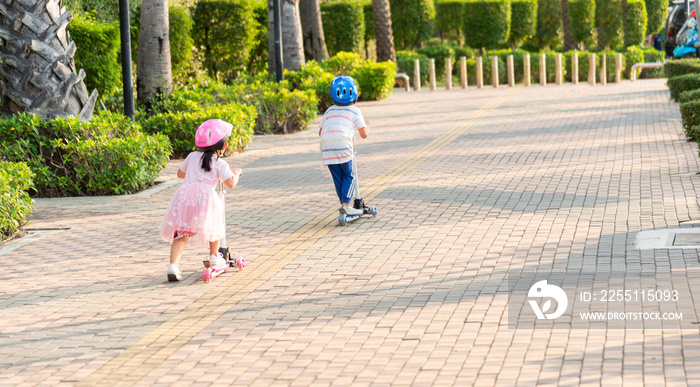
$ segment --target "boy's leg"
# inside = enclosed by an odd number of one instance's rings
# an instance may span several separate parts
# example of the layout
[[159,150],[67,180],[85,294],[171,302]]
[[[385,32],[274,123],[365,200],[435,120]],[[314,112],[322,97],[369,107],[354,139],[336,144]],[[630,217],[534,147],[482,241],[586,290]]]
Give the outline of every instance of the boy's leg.
[[343,188],[344,173],[341,164],[329,164],[328,167],[331,173],[336,191],[338,197],[340,202],[343,203],[343,194],[342,196]]

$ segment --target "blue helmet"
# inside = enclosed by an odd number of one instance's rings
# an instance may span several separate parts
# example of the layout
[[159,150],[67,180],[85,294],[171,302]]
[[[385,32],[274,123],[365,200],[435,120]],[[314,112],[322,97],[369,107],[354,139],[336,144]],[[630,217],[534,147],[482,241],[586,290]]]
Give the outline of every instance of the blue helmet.
[[356,101],[358,94],[358,88],[353,78],[349,76],[337,76],[332,81],[330,93],[333,101],[339,104],[350,104]]

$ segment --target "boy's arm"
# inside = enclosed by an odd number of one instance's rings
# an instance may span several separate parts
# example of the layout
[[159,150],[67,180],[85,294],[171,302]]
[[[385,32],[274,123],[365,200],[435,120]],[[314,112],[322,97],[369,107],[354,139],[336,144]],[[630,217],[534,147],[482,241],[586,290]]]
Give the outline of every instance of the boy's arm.
[[360,133],[361,138],[365,139],[366,138],[369,136],[369,126],[370,124],[368,120],[364,120],[366,126],[363,127],[358,129],[359,135]]

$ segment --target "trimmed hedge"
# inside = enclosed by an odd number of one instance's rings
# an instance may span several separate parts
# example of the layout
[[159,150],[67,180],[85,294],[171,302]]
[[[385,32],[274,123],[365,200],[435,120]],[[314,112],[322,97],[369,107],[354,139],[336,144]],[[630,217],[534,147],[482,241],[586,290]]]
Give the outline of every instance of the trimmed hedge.
[[536,35],[537,41],[541,49],[553,47],[562,42],[562,17],[561,0],[538,0]]
[[682,121],[682,125],[685,131],[685,134],[688,139],[694,140],[698,140],[698,135],[697,128],[700,124],[700,100],[692,100],[687,102],[681,103],[679,105]]
[[596,25],[598,34],[597,41],[597,47],[599,51],[608,48],[612,48],[622,44],[623,34],[623,21],[621,9],[621,0],[596,0]]
[[358,0],[339,0],[321,4],[322,19],[326,45],[330,56],[334,56],[337,52],[346,51],[361,54],[364,49],[365,21],[363,3]]
[[30,197],[27,191],[33,188],[33,183],[32,179],[34,174],[31,170],[25,163],[5,162],[0,162],[0,240],[4,240],[13,236],[21,229],[26,222],[27,217],[31,212],[33,208],[33,201]]
[[696,100],[700,100],[700,89],[695,89],[691,90],[683,91],[680,95],[678,99],[678,103],[683,103],[692,101]]
[[[640,45],[641,46],[631,46],[626,48],[626,52],[624,54],[626,65],[624,73],[624,77],[630,79],[631,68],[634,64],[644,62],[663,62],[665,59],[665,54],[663,51],[659,51],[652,47]],[[642,69],[640,73],[637,74],[637,79],[650,78],[655,78],[663,75],[663,70],[659,69]]]
[[568,0],[568,12],[573,40],[588,46],[594,42],[595,30],[595,0]]
[[668,78],[672,78],[681,75],[696,73],[700,73],[700,59],[694,58],[687,58],[685,59],[680,59],[676,60],[668,61],[664,64],[664,72]]
[[372,4],[371,0],[361,0],[363,9],[364,19],[364,41],[365,49],[367,49],[367,46],[370,41],[375,39]]
[[533,37],[537,31],[537,18],[538,4],[537,0],[513,0],[511,4],[511,28],[508,40],[513,50],[520,46],[525,40]]
[[681,75],[671,78],[667,79],[667,85],[670,90],[670,95],[672,99],[677,101],[680,95],[684,91],[691,90],[700,88],[700,74],[696,73]]
[[647,23],[648,21],[646,8],[644,0],[627,0],[627,16],[624,22],[624,46],[627,47],[642,44],[646,35]]
[[359,99],[365,101],[374,101],[386,98],[392,93],[396,75],[396,65],[393,61],[379,62],[375,62],[371,60],[367,60],[355,68],[351,74],[357,83],[359,90]]
[[35,116],[22,113],[0,121],[0,156],[10,161],[25,161],[36,176],[34,189],[39,196],[77,196],[133,193],[151,185],[167,162],[170,151],[170,145],[167,138],[161,135],[148,135],[143,133],[138,123],[132,122],[122,114],[103,112],[86,122],[75,119],[58,119],[44,121]]
[[423,41],[426,41],[432,37],[434,32],[435,10],[433,0],[392,0],[390,3],[393,35],[396,49],[399,50],[412,49],[420,46]]
[[419,59],[419,63],[421,79],[421,83],[424,84],[428,81],[428,57],[413,51],[402,50],[404,51],[396,51],[397,61],[397,71],[406,73],[413,80],[415,59]]
[[425,55],[427,58],[435,60],[435,66],[436,78],[440,79],[444,79],[444,72],[446,60],[448,57],[454,65],[455,56],[454,51],[449,45],[432,45],[417,50],[415,51],[419,54]]
[[171,55],[171,64],[174,77],[177,77],[179,73],[183,71],[190,66],[194,44],[192,33],[193,23],[188,11],[180,7],[174,6],[169,6],[169,35]]
[[257,24],[254,17],[254,6],[251,0],[202,0],[196,4],[193,16],[194,24],[192,32],[194,41],[204,54],[203,59],[203,66],[211,77],[227,82],[234,80],[240,75],[247,73],[251,53],[256,44],[255,40]]
[[285,70],[284,75],[286,81],[290,83],[292,89],[307,90],[313,90],[318,101],[318,111],[324,112],[329,107],[333,104],[330,94],[330,88],[334,75],[326,70],[314,60],[310,60],[298,71],[293,71]]
[[462,34],[463,25],[462,20],[464,9],[464,4],[465,0],[437,0],[435,4],[436,12],[436,26],[440,32],[442,37],[455,39],[462,42],[463,32]]
[[340,52],[323,62],[321,65],[324,70],[330,73],[334,76],[345,75],[349,75],[356,67],[362,63],[362,59],[359,54],[351,52]]
[[492,49],[501,46],[506,43],[510,32],[511,18],[511,5],[509,0],[466,0],[465,4],[463,22],[463,31],[466,44],[470,47]]
[[122,88],[121,71],[118,56],[120,49],[119,27],[116,23],[105,24],[97,22],[91,12],[82,16],[76,15],[70,23],[68,28],[72,39],[76,44],[77,48],[74,60],[77,69],[84,69],[86,74],[84,82],[89,92],[96,88],[101,96]]
[[665,0],[645,0],[646,9],[647,13],[647,34],[654,34],[659,33],[664,26],[664,22],[667,12],[667,8],[668,2]]

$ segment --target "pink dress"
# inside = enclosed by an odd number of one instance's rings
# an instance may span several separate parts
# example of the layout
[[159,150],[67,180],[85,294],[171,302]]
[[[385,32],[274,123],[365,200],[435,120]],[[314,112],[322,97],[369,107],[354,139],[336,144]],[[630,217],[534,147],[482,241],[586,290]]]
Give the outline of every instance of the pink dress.
[[190,234],[190,241],[205,247],[209,247],[209,242],[220,240],[224,236],[225,228],[225,219],[223,202],[215,190],[216,183],[233,177],[233,172],[227,163],[216,156],[212,156],[211,171],[207,172],[201,168],[201,159],[203,152],[196,151],[189,154],[180,166],[180,170],[186,173],[184,183],[178,188],[170,202],[160,226],[161,236],[164,240],[171,243],[176,235]]

